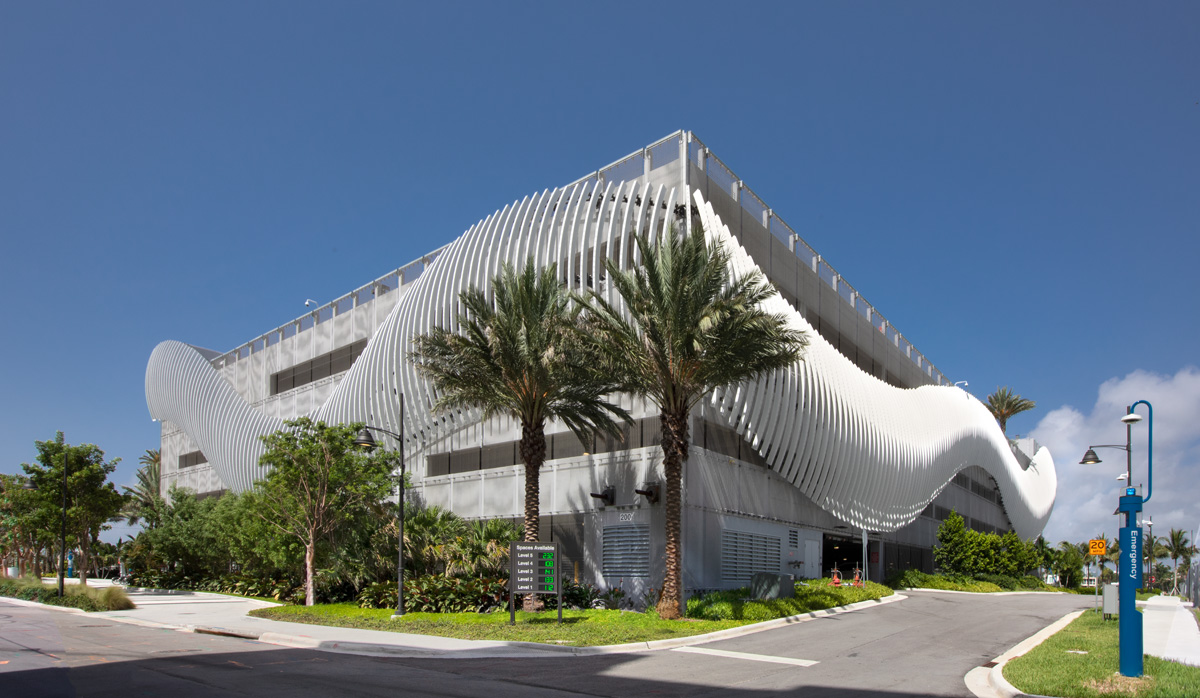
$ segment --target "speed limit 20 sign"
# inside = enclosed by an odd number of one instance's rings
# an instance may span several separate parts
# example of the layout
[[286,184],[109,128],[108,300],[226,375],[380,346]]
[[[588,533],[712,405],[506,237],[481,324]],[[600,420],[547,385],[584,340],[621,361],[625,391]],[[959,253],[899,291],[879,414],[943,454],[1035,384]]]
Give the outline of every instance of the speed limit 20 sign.
[[1089,541],[1089,555],[1094,555],[1101,556],[1106,554],[1106,540],[1102,539],[1093,539]]

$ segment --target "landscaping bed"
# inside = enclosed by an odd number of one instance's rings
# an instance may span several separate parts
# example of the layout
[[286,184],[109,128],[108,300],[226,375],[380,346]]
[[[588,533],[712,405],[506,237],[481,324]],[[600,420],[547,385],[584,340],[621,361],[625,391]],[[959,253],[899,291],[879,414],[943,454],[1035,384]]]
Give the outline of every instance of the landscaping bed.
[[0,596],[9,597],[51,605],[77,608],[90,612],[133,609],[135,605],[128,597],[122,588],[114,586],[99,588],[78,584],[64,585],[64,596],[59,598],[57,585],[46,585],[35,579],[0,579]]
[[865,587],[831,587],[826,580],[815,580],[796,587],[798,595],[793,599],[747,600],[748,589],[715,592],[688,601],[688,618],[673,621],[660,619],[655,613],[599,609],[565,609],[561,626],[555,610],[538,613],[517,612],[517,625],[509,626],[509,614],[501,609],[486,613],[438,613],[413,612],[394,620],[391,609],[369,609],[350,604],[328,604],[312,606],[289,606],[251,611],[250,616],[282,621],[431,635],[473,640],[521,641],[572,646],[593,646],[643,642],[698,635],[768,620],[884,597],[893,593],[889,588],[869,582]]
[[518,612],[516,626],[509,626],[509,613],[502,611],[487,613],[436,613],[414,612],[393,620],[391,609],[364,609],[352,604],[326,604],[309,607],[289,606],[251,611],[250,616],[283,621],[439,636],[473,640],[519,641],[576,646],[612,645],[698,635],[748,624],[744,621],[665,621],[652,614],[614,610],[564,610],[562,625],[558,624],[556,611],[533,613]]
[[1004,678],[1023,692],[1065,698],[1093,698],[1113,696],[1134,696],[1138,698],[1194,698],[1200,686],[1200,669],[1150,656],[1144,657],[1144,675],[1140,677],[1119,676],[1119,624],[1115,620],[1104,621],[1101,614],[1089,611],[1024,655],[1007,663],[1003,670]]
[[[888,578],[887,583],[889,587],[896,589],[928,589],[982,593],[993,593],[1005,591],[1037,591],[1075,593],[1081,593],[1077,590],[1049,586],[1033,576],[1015,577],[1000,575],[981,575],[977,577],[946,574],[930,574],[915,570],[907,570]],[[1085,593],[1093,593],[1090,589]]]
[[796,584],[795,597],[765,600],[750,599],[749,590],[745,588],[712,592],[701,597],[694,597],[687,602],[686,615],[690,618],[713,620],[741,620],[757,622],[796,615],[884,597],[894,593],[890,587],[867,581],[862,588],[846,584],[832,586],[828,577]]

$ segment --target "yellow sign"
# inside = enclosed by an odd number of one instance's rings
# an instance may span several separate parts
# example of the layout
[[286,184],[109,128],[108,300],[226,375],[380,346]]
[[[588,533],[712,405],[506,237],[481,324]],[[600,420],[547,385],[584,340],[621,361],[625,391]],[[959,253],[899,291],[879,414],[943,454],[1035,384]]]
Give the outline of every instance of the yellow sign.
[[1093,539],[1089,541],[1089,555],[1106,555],[1106,540],[1102,539]]

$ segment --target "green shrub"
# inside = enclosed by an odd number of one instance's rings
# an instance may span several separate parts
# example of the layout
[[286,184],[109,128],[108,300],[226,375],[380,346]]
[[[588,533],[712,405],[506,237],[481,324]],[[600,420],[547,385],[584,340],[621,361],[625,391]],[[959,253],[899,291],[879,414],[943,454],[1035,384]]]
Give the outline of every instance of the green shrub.
[[202,591],[265,598],[272,598],[282,603],[296,603],[304,600],[304,590],[302,585],[291,579],[276,579],[243,573],[233,573],[216,577],[184,576],[150,570],[146,570],[130,575],[129,586],[158,589]]
[[[589,609],[601,595],[598,589],[592,585],[587,583],[576,584],[570,581],[564,581],[562,585],[562,595],[564,609],[576,608],[581,609]],[[547,609],[557,609],[557,596],[551,595],[543,596]]]
[[831,587],[827,578],[796,585],[796,596],[792,598],[774,599],[752,599],[748,588],[716,591],[699,597],[690,598],[687,603],[686,617],[710,620],[737,620],[762,621],[781,618],[887,596],[893,593],[890,588],[868,581],[864,587],[845,586]]
[[40,580],[30,579],[15,580],[9,579],[0,579],[0,596],[5,596],[52,605],[77,608],[90,612],[131,609],[136,607],[120,587],[98,588],[75,584],[64,586],[65,595],[60,598],[57,593],[57,585],[43,585]]
[[376,609],[392,607],[397,601],[397,586],[395,582],[379,582],[370,584],[363,588],[357,596],[356,601],[359,607]]
[[111,611],[122,610],[129,610],[137,607],[132,600],[127,596],[123,588],[116,586],[110,586],[99,590],[100,601],[106,609]]
[[[504,579],[467,579],[434,575],[405,579],[405,611],[417,612],[451,613],[468,612],[483,612],[505,605],[507,601],[507,589]],[[395,582],[381,582],[366,586],[355,599],[361,608],[390,608],[397,602],[397,586]]]
[[991,581],[980,581],[961,575],[933,575],[911,569],[889,576],[886,582],[888,586],[894,589],[918,588],[982,593],[997,592],[1005,590],[999,585]]
[[1022,588],[1022,584],[1017,578],[1005,575],[993,574],[978,574],[975,578],[977,581],[990,582],[1007,591],[1015,591]]

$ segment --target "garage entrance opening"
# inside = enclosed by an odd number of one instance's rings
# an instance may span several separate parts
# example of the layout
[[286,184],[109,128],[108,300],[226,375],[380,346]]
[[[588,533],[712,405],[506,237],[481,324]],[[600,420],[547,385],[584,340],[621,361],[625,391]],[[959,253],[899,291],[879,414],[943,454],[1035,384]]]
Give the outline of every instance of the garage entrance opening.
[[863,558],[861,541],[848,537],[835,536],[827,534],[823,537],[823,576],[829,577],[835,568],[839,571],[844,581],[853,579],[853,572],[856,567],[861,567]]

